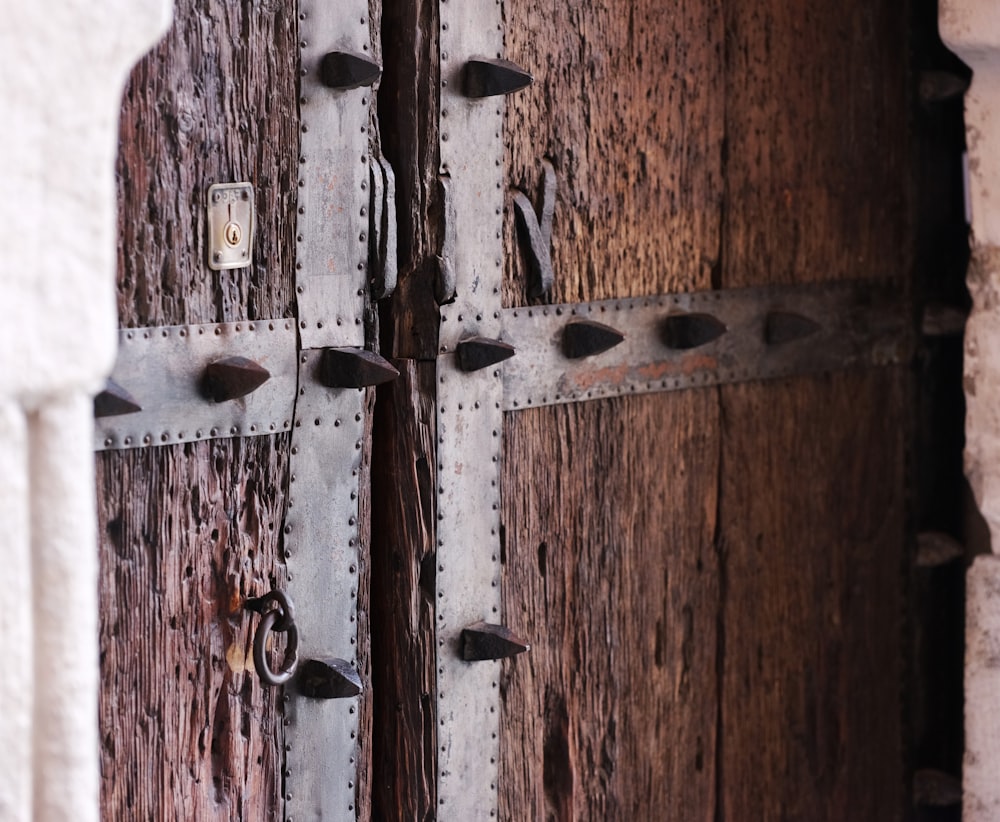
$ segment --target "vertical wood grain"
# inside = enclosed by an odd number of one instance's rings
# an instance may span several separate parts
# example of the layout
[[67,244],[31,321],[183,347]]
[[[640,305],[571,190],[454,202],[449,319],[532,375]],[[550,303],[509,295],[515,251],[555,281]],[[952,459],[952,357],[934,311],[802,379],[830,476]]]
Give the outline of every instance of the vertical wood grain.
[[243,600],[285,585],[282,567],[276,561],[287,480],[287,434],[99,454],[97,487],[100,526],[102,813],[108,819],[165,820],[275,820],[281,818],[281,728],[277,689],[263,689],[254,670],[251,645],[256,619],[242,609]]
[[[211,442],[97,455],[101,550],[101,661],[102,809],[108,819],[191,820],[269,820],[282,818],[282,732],[277,690],[262,691],[249,655],[255,621],[241,612],[242,599],[285,585],[279,538],[287,479],[287,436]],[[118,166],[118,305],[122,326],[168,325],[293,316],[294,224],[298,146],[297,79],[297,19],[294,3],[231,4],[212,0],[177,0],[172,31],[134,70],[123,96]],[[253,183],[258,211],[252,267],[215,273],[206,264],[206,191],[211,183],[246,180]]]

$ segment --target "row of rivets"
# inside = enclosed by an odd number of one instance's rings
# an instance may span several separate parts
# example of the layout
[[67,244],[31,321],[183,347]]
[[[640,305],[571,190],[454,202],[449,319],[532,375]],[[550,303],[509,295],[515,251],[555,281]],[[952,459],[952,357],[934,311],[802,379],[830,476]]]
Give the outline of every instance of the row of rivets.
[[[714,341],[727,332],[727,326],[711,314],[702,313],[671,314],[662,321],[660,332],[662,342],[670,349],[687,350],[700,347]],[[567,322],[563,329],[561,340],[562,353],[569,359],[578,359],[598,354],[613,348],[625,340],[625,334],[611,326],[592,320],[578,319]],[[455,349],[459,366],[465,372],[478,370],[512,357],[515,353],[515,347],[505,342],[478,337],[474,337],[459,342]],[[767,315],[764,326],[764,340],[769,345],[779,345],[804,339],[818,332],[822,326],[810,318],[791,312],[775,310]]]

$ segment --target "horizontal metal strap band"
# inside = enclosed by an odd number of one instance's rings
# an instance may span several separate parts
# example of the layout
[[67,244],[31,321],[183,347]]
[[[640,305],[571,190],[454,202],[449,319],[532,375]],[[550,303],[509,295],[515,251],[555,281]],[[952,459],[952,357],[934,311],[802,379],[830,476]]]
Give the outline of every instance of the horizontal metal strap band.
[[[297,388],[296,331],[293,319],[279,319],[248,322],[125,329],[120,330],[119,355],[111,378],[139,408],[95,419],[95,450],[102,450],[154,446],[212,438],[271,434],[291,429]],[[243,396],[218,402],[206,393],[205,379],[207,366],[227,358],[242,358],[267,371],[267,380]]]
[[[894,281],[854,282],[711,291],[587,303],[515,308],[502,311],[502,341],[515,346],[516,354],[498,366],[503,373],[505,411],[602,398],[776,378],[904,362],[911,354],[914,336],[900,287]],[[575,358],[567,356],[567,326],[582,321],[597,322],[620,332],[621,342],[599,353]],[[694,320],[700,328],[684,328]]]

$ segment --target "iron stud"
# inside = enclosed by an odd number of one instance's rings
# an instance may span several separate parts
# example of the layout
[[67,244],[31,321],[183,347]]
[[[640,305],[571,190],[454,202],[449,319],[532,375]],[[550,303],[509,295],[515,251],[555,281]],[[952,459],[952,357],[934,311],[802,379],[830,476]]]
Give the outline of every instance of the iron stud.
[[618,345],[624,340],[625,334],[612,327],[592,320],[574,320],[567,323],[563,330],[562,341],[563,354],[568,358],[576,359],[601,353]]
[[662,324],[661,332],[663,342],[668,348],[682,350],[697,348],[713,341],[721,336],[727,331],[727,326],[712,315],[696,313],[669,315]]
[[532,75],[512,62],[501,59],[486,59],[479,58],[470,60],[464,65],[463,78],[463,93],[469,98],[478,98],[509,94],[524,88],[531,84],[534,79]]
[[818,332],[821,326],[813,320],[797,313],[777,310],[768,313],[765,322],[765,342],[769,345],[783,344],[806,338]]
[[338,52],[327,53],[323,58],[320,65],[320,78],[324,85],[330,88],[340,90],[347,90],[372,85],[379,80],[382,70],[380,66],[368,57],[348,52]]
[[94,399],[94,417],[101,417],[115,416],[135,413],[141,411],[142,407],[137,401],[127,390],[117,383],[109,379],[106,383],[105,387]]
[[239,398],[248,395],[265,383],[271,376],[269,371],[251,359],[239,356],[233,356],[210,363],[206,368],[202,380],[202,390],[205,396],[218,403]]
[[461,639],[462,658],[467,661],[495,660],[514,656],[530,649],[530,645],[515,635],[505,626],[480,621],[462,630]]
[[474,337],[458,342],[456,349],[458,364],[461,370],[467,372],[475,371],[498,363],[511,357],[515,354],[515,348],[510,344],[496,340],[480,337]]
[[318,374],[321,383],[331,388],[359,388],[376,385],[395,379],[400,373],[388,361],[376,353],[360,348],[326,348],[323,353]]
[[303,696],[318,699],[332,699],[347,698],[359,695],[363,690],[363,685],[358,673],[346,660],[335,658],[309,659],[300,664],[295,681],[295,690]]

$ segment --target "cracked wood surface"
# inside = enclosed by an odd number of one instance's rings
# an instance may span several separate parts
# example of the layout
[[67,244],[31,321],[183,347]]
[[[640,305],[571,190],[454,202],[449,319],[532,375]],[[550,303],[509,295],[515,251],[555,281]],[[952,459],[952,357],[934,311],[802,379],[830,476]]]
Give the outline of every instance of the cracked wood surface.
[[[506,415],[503,487],[505,622],[533,643],[532,652],[505,663],[502,712],[501,819],[887,819],[903,817],[902,647],[906,372],[888,369],[524,411]],[[553,161],[560,179],[553,240],[554,302],[644,295],[681,290],[908,275],[906,16],[890,2],[796,6],[778,1],[745,8],[736,3],[632,4],[628,10],[596,0],[539,11],[527,0],[506,3],[507,57],[537,75],[535,86],[509,99],[505,133],[509,184],[539,203],[543,158]],[[528,304],[526,263],[507,211],[505,300],[511,305]]]

